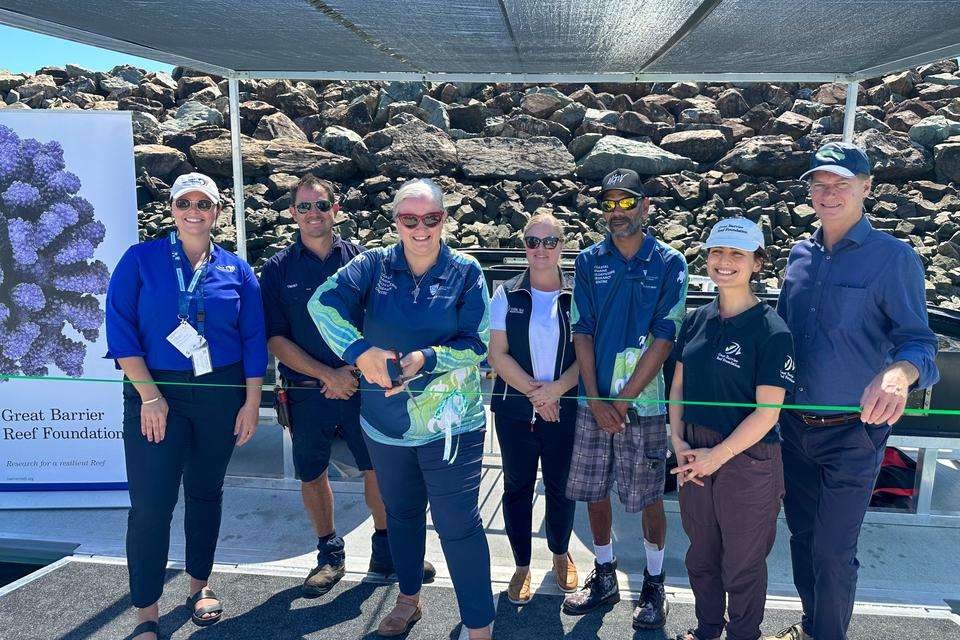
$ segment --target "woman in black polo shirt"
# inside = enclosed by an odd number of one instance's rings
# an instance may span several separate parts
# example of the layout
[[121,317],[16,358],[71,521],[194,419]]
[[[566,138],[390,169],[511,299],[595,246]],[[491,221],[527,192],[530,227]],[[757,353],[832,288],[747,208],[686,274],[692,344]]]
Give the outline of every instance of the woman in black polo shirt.
[[574,439],[576,397],[562,397],[577,385],[579,368],[576,363],[569,317],[572,295],[572,280],[563,276],[558,265],[563,247],[563,224],[551,214],[537,214],[524,227],[524,240],[529,267],[523,273],[504,283],[497,289],[491,302],[489,360],[497,375],[491,402],[503,463],[504,485],[503,506],[506,532],[518,567],[507,589],[508,599],[515,604],[524,604],[531,599],[529,566],[531,555],[532,504],[539,460],[542,470],[546,496],[545,528],[548,546],[553,553],[553,563],[557,584],[566,593],[578,587],[578,573],[567,548],[573,525],[575,502],[567,498],[565,493]]
[[[720,637],[725,627],[728,640],[755,640],[760,637],[767,585],[766,557],[772,548],[776,533],[776,522],[784,489],[778,425],[779,409],[670,404],[669,412],[673,446],[680,464],[677,468],[682,524],[691,542],[685,561],[695,599],[698,627],[678,636],[684,640],[711,640]],[[686,315],[673,353],[677,362],[669,399],[673,400],[780,405],[793,385],[793,341],[787,326],[771,307],[760,301],[751,290],[751,278],[761,270],[765,254],[763,234],[757,225],[744,218],[729,218],[716,224],[707,241],[707,273],[719,289],[716,300]]]

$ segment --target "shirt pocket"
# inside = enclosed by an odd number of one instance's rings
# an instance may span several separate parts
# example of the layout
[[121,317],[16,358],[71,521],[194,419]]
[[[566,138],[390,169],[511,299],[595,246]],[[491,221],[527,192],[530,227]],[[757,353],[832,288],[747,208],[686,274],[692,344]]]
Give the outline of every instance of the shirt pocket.
[[822,317],[823,329],[828,332],[835,331],[844,332],[859,331],[862,327],[868,293],[868,288],[844,285],[830,285],[824,293],[823,298],[823,310]]

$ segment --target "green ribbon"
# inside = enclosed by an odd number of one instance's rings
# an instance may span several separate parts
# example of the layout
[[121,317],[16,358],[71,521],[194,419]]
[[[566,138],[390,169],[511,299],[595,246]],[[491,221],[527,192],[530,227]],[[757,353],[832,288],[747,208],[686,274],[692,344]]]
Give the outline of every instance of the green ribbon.
[[[862,408],[857,406],[749,403],[683,400],[625,399],[614,397],[597,397],[573,395],[562,395],[561,399],[594,400],[613,402],[627,402],[643,404],[663,404],[745,408],[771,408],[801,411],[824,411],[848,413],[860,412]],[[43,376],[0,375],[0,381],[14,380],[35,381],[50,381],[135,384],[141,383],[162,386],[246,388],[244,384],[209,383],[166,381],[132,381],[127,379]],[[960,409],[926,409],[906,408],[903,415],[924,416],[960,416]],[[493,394],[481,392],[461,392],[465,397],[485,396]],[[287,386],[286,389],[294,389],[319,391],[318,387],[309,387]],[[500,396],[517,397],[527,397],[523,394],[509,393]],[[446,391],[424,390],[416,393],[447,393]],[[273,385],[263,384],[262,390],[272,390]]]

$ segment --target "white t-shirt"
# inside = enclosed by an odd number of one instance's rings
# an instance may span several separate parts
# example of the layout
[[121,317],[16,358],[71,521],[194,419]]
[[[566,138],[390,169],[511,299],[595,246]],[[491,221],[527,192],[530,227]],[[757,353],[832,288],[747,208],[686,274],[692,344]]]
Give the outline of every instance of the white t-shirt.
[[[543,381],[553,381],[557,354],[557,346],[560,338],[559,309],[558,300],[560,291],[542,291],[531,287],[533,298],[532,311],[529,324],[529,341],[534,380]],[[491,300],[490,313],[490,328],[494,330],[506,331],[506,317],[508,310],[508,302],[505,287],[499,286]]]

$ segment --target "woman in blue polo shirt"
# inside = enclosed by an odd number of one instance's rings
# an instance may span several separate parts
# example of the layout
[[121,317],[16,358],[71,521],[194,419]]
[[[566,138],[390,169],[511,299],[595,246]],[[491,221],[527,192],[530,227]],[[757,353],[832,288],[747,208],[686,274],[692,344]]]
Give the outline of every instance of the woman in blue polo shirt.
[[[784,489],[782,462],[777,425],[780,409],[773,407],[745,408],[671,404],[669,410],[673,446],[677,456],[681,519],[691,543],[685,559],[691,587],[695,597],[698,626],[679,636],[684,640],[713,640],[725,630],[728,640],[755,640],[760,637],[767,585],[766,559],[775,539],[777,518]],[[751,291],[751,279],[761,271],[765,255],[763,234],[757,225],[746,218],[729,218],[716,224],[705,245],[707,272],[718,288],[716,300],[686,315],[673,351],[677,363],[671,389],[670,401],[724,402],[779,406],[793,386],[793,339],[783,320]]]
[[213,180],[195,172],[178,177],[171,190],[172,214],[177,229],[165,237],[131,246],[122,257],[111,278],[106,305],[107,358],[114,358],[130,383],[124,385],[124,443],[131,507],[129,514],[126,546],[132,604],[139,610],[133,640],[154,640],[159,637],[158,602],[163,590],[170,535],[170,523],[183,479],[186,570],[190,577],[188,605],[195,625],[205,626],[219,621],[223,606],[208,585],[220,526],[223,480],[232,452],[251,438],[257,426],[262,380],[268,363],[260,288],[249,264],[211,242],[211,230],[220,211],[220,195]]
[[489,553],[478,507],[485,424],[478,365],[487,356],[489,300],[482,271],[476,260],[446,247],[441,238],[445,214],[442,190],[431,180],[414,180],[403,184],[394,197],[393,208],[400,244],[359,254],[317,289],[307,307],[325,340],[343,361],[357,366],[361,373],[361,423],[387,512],[388,538],[401,591],[395,606],[377,628],[381,636],[403,635],[422,615],[419,597],[422,580],[428,501],[456,592],[461,618],[472,639],[490,638],[490,625],[495,615],[490,580]]
[[572,278],[565,277],[558,266],[563,248],[563,224],[550,213],[532,216],[523,231],[529,268],[498,287],[491,302],[491,334],[489,360],[497,375],[491,402],[503,464],[504,491],[503,508],[505,528],[517,566],[506,594],[512,604],[524,605],[532,597],[530,571],[533,499],[539,465],[542,469],[546,498],[545,528],[548,546],[552,552],[555,580],[564,593],[576,590],[579,577],[568,548],[577,503],[565,496],[574,439],[574,426],[577,408],[576,393],[568,394],[577,385],[579,369],[574,350],[569,317],[572,299]]

